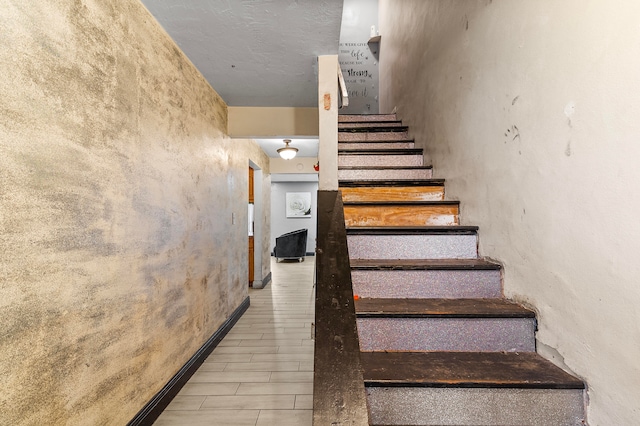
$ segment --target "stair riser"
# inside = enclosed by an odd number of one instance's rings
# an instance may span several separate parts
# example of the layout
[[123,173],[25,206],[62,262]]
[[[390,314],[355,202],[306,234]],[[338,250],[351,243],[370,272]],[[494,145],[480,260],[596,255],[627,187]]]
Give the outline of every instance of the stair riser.
[[350,259],[445,259],[449,258],[468,259],[477,258],[477,235],[348,235],[347,240]]
[[414,142],[342,142],[338,144],[338,150],[347,149],[357,149],[361,150],[380,149],[411,149],[415,148]]
[[533,318],[357,318],[357,324],[361,350],[366,351],[464,351],[487,352],[535,352],[535,322]]
[[408,131],[397,131],[395,132],[338,132],[338,142],[352,142],[375,141],[383,141],[404,140],[409,139]]
[[458,205],[429,206],[350,206],[344,205],[345,224],[349,227],[362,226],[437,226],[458,225]]
[[353,122],[367,122],[388,121],[392,121],[397,120],[396,114],[373,114],[369,115],[338,115],[338,123]]
[[338,169],[338,180],[387,180],[410,179],[419,180],[432,178],[432,169],[397,169],[379,170],[373,169],[357,170],[350,170]]
[[582,390],[547,389],[463,388],[417,388],[395,387],[367,387],[366,391],[370,414],[370,425],[444,425],[473,426],[496,425],[574,426],[584,425],[584,398]]
[[468,271],[446,270],[370,270],[364,271],[352,270],[351,274],[354,294],[362,298],[500,298],[502,294],[500,271],[496,270],[480,270]]
[[371,128],[377,126],[386,128],[393,127],[406,127],[400,122],[339,122],[338,127],[340,129],[358,129]]
[[424,187],[341,187],[342,197],[344,202],[363,202],[386,201],[440,201],[444,200],[444,187],[440,186],[428,186]]
[[348,154],[346,155],[338,155],[338,166],[349,167],[349,166],[370,167],[393,167],[416,166],[423,166],[423,155],[394,155],[392,154],[368,155]]

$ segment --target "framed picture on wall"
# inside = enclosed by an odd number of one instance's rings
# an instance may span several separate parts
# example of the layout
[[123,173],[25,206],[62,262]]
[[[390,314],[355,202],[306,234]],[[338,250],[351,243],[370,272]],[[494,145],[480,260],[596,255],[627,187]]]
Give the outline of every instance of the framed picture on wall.
[[305,217],[311,217],[311,192],[286,192],[286,218]]

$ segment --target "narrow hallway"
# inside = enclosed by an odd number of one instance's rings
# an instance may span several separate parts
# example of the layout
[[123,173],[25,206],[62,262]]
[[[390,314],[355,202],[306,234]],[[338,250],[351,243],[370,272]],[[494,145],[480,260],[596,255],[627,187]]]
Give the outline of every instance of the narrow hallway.
[[271,257],[272,282],[263,289],[248,291],[252,305],[194,375],[154,424],[158,426],[197,425],[246,425],[257,426],[276,425],[285,426],[290,425],[303,426],[312,424],[313,358],[314,342],[311,338],[311,325],[313,321],[315,296],[313,287],[314,257],[307,257],[303,263],[285,261],[278,263]]

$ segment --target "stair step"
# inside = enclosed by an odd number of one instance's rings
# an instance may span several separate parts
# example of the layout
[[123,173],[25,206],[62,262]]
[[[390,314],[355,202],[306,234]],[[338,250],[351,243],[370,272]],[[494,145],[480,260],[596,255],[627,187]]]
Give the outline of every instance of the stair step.
[[534,312],[518,304],[505,299],[460,298],[456,299],[394,299],[372,298],[359,298],[355,303],[356,314],[360,318],[373,317],[377,318],[390,317],[395,318],[399,317],[408,318],[535,318]]
[[502,291],[500,265],[481,259],[416,259],[400,260],[396,259],[360,260],[353,259],[350,263],[353,292],[363,298],[498,298],[502,296]]
[[350,259],[473,259],[477,258],[477,227],[469,226],[426,226],[424,227],[353,227],[347,228],[347,241]]
[[372,153],[338,153],[338,167],[348,166],[373,167],[392,167],[423,166],[423,155],[409,152],[401,152],[399,151],[395,153],[384,153],[380,154]]
[[409,140],[385,141],[379,141],[357,142],[338,142],[338,150],[345,150],[349,149],[354,151],[358,150],[381,149],[411,149],[415,147],[415,143],[414,140],[407,139]]
[[440,201],[444,200],[444,180],[440,179],[424,179],[419,180],[360,181],[344,180],[339,182],[339,188],[342,193],[343,202],[370,201]]
[[342,123],[347,122],[364,122],[387,121],[396,121],[396,114],[339,114],[338,117],[338,122]]
[[477,258],[479,259],[407,259],[403,260],[397,259],[363,259],[350,261],[351,270],[372,271],[388,271],[411,270],[462,270],[466,271],[471,270],[500,270],[502,265],[485,259]]
[[495,352],[499,351],[522,352],[535,352],[535,313],[521,306],[503,299],[367,299],[359,298],[355,303],[358,331],[361,350],[370,351],[474,351]]
[[408,126],[403,125],[399,122],[395,122],[391,123],[379,122],[381,123],[364,123],[364,125],[356,127],[353,127],[353,124],[343,124],[340,126],[352,126],[344,128],[339,127],[338,130],[339,133],[353,133],[360,134],[364,133],[399,132],[408,132]]
[[339,131],[343,130],[362,129],[367,129],[367,131],[372,131],[369,129],[385,128],[385,129],[401,127],[405,129],[408,127],[404,126],[401,121],[397,120],[389,120],[385,121],[379,120],[381,121],[370,122],[372,121],[358,122],[339,122],[338,127]]
[[355,142],[378,141],[383,141],[387,142],[392,141],[405,141],[409,139],[408,131],[400,129],[393,131],[365,132],[338,132],[338,142]]
[[362,352],[361,356],[370,413],[370,425],[471,425],[581,425],[584,418],[584,383],[534,353],[496,352]]
[[344,213],[346,226],[394,226],[459,225],[459,201],[378,201],[364,202],[344,202]]
[[378,155],[423,155],[423,148],[386,148],[352,149],[346,148],[344,149],[339,149],[338,152],[339,155],[355,155],[359,156]]
[[372,167],[350,166],[339,166],[338,175],[338,180],[391,180],[408,179],[423,180],[432,178],[432,166],[384,166]]

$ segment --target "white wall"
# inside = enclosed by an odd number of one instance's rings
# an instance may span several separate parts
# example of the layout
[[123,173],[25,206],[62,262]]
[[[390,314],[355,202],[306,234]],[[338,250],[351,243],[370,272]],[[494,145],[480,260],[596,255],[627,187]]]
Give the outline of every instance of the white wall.
[[[308,228],[307,253],[315,253],[317,228],[317,200],[318,182],[272,182],[271,187],[271,252],[275,245],[275,239],[279,236],[285,233],[304,228]],[[285,212],[285,198],[287,192],[311,192],[311,209],[312,213],[311,217],[287,218]]]
[[462,223],[480,225],[480,250],[482,255],[502,260],[505,266],[505,294],[535,307],[539,315],[538,350],[585,379],[589,387],[589,421],[591,425],[637,425],[640,414],[640,261],[640,221],[636,218],[640,207],[640,5],[636,0],[605,1],[501,0],[456,1],[444,0],[381,0],[381,113],[398,107],[399,116],[410,125],[417,142],[425,146],[437,176],[447,178],[447,197],[462,200]]

